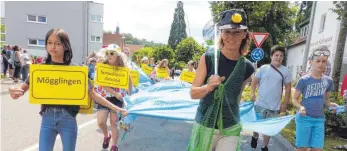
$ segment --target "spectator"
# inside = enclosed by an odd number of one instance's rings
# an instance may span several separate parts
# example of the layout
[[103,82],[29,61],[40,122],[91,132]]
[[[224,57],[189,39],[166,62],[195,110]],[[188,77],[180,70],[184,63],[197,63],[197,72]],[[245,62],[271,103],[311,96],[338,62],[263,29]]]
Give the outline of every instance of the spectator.
[[25,81],[27,79],[29,70],[29,67],[32,62],[31,63],[31,59],[28,54],[27,50],[24,50],[21,57],[23,65],[22,63],[22,71],[21,69],[22,76],[22,80]]
[[5,44],[1,54],[2,54],[3,61],[2,63],[3,67],[2,70],[3,68],[2,72],[4,76],[5,78],[7,74],[8,65],[9,67],[9,61],[8,63],[9,58],[7,56],[7,51],[9,51],[9,46],[8,46]]
[[15,51],[11,54],[11,58],[13,61],[14,72],[13,77],[14,82],[17,83],[19,78],[20,78],[20,74],[22,63],[23,65],[20,55],[21,57],[20,53],[21,53],[19,48],[16,44],[13,49]]

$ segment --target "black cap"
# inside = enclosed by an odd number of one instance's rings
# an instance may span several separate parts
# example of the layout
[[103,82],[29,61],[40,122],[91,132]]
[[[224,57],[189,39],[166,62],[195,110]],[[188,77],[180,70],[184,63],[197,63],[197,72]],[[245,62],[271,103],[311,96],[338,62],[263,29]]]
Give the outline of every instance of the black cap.
[[247,29],[247,17],[245,11],[238,9],[231,9],[233,10],[228,10],[222,13],[221,20],[219,23],[219,29]]

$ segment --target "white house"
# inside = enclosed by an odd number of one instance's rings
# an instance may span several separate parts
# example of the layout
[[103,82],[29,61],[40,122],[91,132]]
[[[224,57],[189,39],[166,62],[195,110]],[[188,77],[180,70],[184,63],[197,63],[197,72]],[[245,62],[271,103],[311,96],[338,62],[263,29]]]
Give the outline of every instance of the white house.
[[[334,13],[329,9],[335,7],[332,1],[316,1],[316,7],[313,20],[313,25],[309,49],[309,54],[311,54],[314,48],[320,45],[325,45],[331,50],[331,55],[329,58],[333,68],[336,51],[339,31],[340,29],[340,20],[337,20],[338,15]],[[304,56],[305,48],[307,41],[303,40],[306,42],[297,42],[289,46],[288,49],[287,65],[292,71],[293,78],[296,78],[297,73],[301,67],[304,60]],[[343,65],[341,69],[341,77],[340,82],[347,72],[347,44],[345,47],[344,54]],[[305,33],[308,33],[308,26],[302,26],[301,30],[301,34],[302,38],[306,39]]]

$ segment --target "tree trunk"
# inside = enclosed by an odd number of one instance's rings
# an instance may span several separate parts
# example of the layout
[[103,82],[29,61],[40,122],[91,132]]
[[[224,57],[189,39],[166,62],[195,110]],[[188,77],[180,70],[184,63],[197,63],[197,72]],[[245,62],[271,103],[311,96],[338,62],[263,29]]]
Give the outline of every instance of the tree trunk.
[[[347,32],[347,4],[345,1],[343,4],[344,9],[342,13],[340,26],[340,30],[338,39],[336,52],[334,62],[333,72],[334,88],[334,92],[338,92],[339,88],[339,84],[340,78],[341,70],[343,59],[345,45]],[[336,100],[338,95],[336,95],[335,100]]]

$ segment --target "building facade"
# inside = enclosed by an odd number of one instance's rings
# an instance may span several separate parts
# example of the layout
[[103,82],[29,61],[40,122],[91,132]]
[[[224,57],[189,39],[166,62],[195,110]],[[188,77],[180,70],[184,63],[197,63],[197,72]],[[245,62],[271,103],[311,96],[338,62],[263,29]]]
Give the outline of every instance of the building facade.
[[37,56],[46,56],[47,54],[45,48],[45,36],[48,31],[53,28],[61,28],[65,30],[69,36],[73,52],[73,62],[79,64],[83,63],[85,56],[87,56],[89,52],[95,49],[100,49],[102,46],[103,22],[103,4],[95,3],[88,1],[20,1],[5,1],[6,35],[6,43],[12,45],[18,45],[23,48],[28,50],[29,54]]
[[[311,37],[310,41],[300,42],[299,44],[295,44],[295,43],[288,47],[288,53],[287,62],[289,69],[292,65],[293,70],[292,71],[293,78],[296,78],[296,76],[300,70],[295,70],[294,68],[301,69],[301,65],[303,64],[306,44],[309,43],[309,56],[315,47],[322,45],[326,45],[331,52],[329,59],[333,69],[337,45],[338,38],[340,27],[340,23],[341,21],[337,19],[337,14],[333,13],[330,9],[335,7],[332,1],[316,1],[316,8],[314,14],[312,30]],[[346,44],[344,51],[343,64],[341,70],[341,77],[343,77],[347,72],[347,46]],[[300,34],[306,33],[309,34],[308,29],[309,29],[308,25],[302,27]],[[307,63],[307,68],[309,67],[308,60]],[[332,77],[332,71],[330,75]],[[340,81],[344,80],[341,78]],[[304,70],[305,71],[308,69]]]

